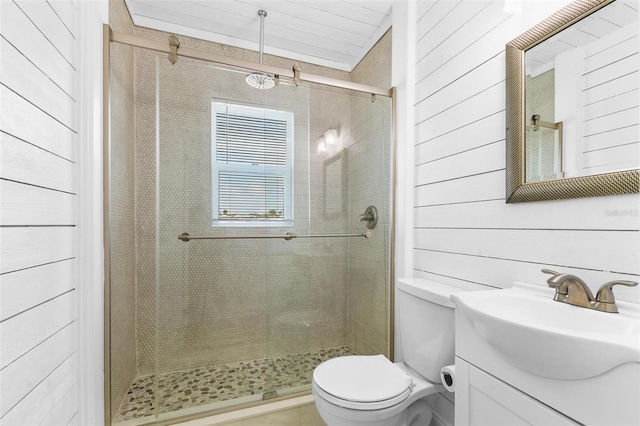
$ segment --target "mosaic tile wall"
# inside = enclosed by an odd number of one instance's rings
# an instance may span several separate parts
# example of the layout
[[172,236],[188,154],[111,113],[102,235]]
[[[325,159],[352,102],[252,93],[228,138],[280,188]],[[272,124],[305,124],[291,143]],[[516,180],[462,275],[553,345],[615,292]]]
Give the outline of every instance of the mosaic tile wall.
[[[244,74],[221,70],[183,58],[173,67],[162,57],[160,61],[162,110],[160,120],[161,144],[161,230],[160,371],[166,371],[295,353],[301,353],[345,344],[346,331],[349,240],[294,240],[196,241],[185,244],[176,238],[180,232],[201,233],[284,232],[292,229],[212,229],[210,225],[210,101],[212,97],[292,109],[296,112],[295,181],[295,227],[291,230],[299,233],[346,232],[351,222],[347,205],[336,215],[325,215],[323,180],[324,156],[316,154],[316,139],[329,128],[349,129],[350,93],[305,86],[297,88],[284,84],[271,91],[257,91],[244,84]],[[140,374],[148,374],[154,370],[155,298],[155,53],[136,51],[136,65],[137,276],[137,308],[138,368]],[[344,180],[341,191],[348,193],[348,181]]]
[[[111,44],[111,58],[110,95],[112,100],[111,109],[111,186],[112,194],[110,208],[111,249],[110,253],[112,265],[111,272],[111,384],[112,414],[114,414],[132,382],[137,376],[136,364],[135,317],[135,240],[131,237],[135,232],[134,142],[133,48],[123,45]],[[109,21],[113,30],[133,34],[133,26],[123,1],[109,3]]]
[[[389,158],[387,133],[390,117],[390,101],[371,103],[369,97],[318,85],[308,85],[295,91],[283,84],[277,96],[251,89],[242,82],[244,75],[215,69],[208,64],[183,58],[172,68],[163,55],[159,55],[162,72],[161,169],[169,172],[161,178],[161,198],[163,202],[161,246],[160,372],[167,372],[312,351],[348,344],[360,353],[387,353],[388,261],[371,256],[388,256],[388,217],[383,213],[372,241],[348,239],[215,241],[182,243],[175,238],[180,232],[210,233],[209,97],[233,97],[244,102],[272,104],[286,103],[296,111],[296,155],[296,233],[349,232],[355,229],[355,220],[368,204],[375,204],[380,211],[388,211]],[[133,48],[133,64],[123,59],[123,67],[134,70],[134,97],[127,90],[123,108],[135,110],[135,124],[128,124],[127,132],[135,132],[135,155],[127,155],[127,170],[134,161],[135,192],[125,189],[127,207],[135,206],[135,211],[126,213],[128,220],[135,216],[135,255],[123,250],[121,264],[135,265],[135,274],[122,270],[129,281],[119,299],[127,309],[113,319],[123,331],[122,340],[112,346],[114,374],[123,384],[137,375],[131,364],[136,360],[138,377],[155,372],[155,170],[155,87],[156,53]],[[389,87],[390,74],[390,34],[385,36],[352,74],[302,62],[302,71]],[[257,62],[258,53],[182,36],[181,45]],[[341,152],[317,153],[317,139],[328,129],[339,130]],[[111,1],[112,28],[127,33],[128,28],[115,23],[127,13],[122,0]],[[134,26],[133,34],[165,42],[169,34]],[[292,60],[265,55],[265,63],[289,69]],[[113,389],[114,404],[118,406],[126,384]],[[281,230],[224,230],[219,232],[285,232]],[[340,161],[345,167],[333,167]],[[135,313],[130,306],[135,300]]]
[[[374,231],[374,238],[369,241],[352,240],[349,250],[349,273],[347,343],[357,354],[384,354],[389,356],[390,280],[390,228],[389,224],[391,175],[391,98],[378,97],[373,105],[368,96],[353,95],[351,105],[352,145],[350,149],[351,169],[350,208],[353,217],[363,212],[368,205],[376,205],[379,215],[378,223]],[[388,31],[351,73],[352,81],[382,87],[391,87],[391,30]],[[355,222],[351,220],[350,226],[355,229]]]

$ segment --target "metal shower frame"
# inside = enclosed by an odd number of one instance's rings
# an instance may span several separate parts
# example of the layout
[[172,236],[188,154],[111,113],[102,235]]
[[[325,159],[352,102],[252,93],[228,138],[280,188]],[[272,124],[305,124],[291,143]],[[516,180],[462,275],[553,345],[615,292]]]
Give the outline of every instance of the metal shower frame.
[[[104,389],[105,425],[111,425],[111,341],[110,270],[111,266],[110,251],[110,169],[110,77],[110,46],[112,42],[166,53],[177,61],[180,56],[206,61],[282,77],[290,77],[297,86],[303,81],[370,94],[373,103],[377,95],[388,97],[392,99],[391,146],[390,206],[389,221],[390,266],[389,273],[389,322],[387,350],[392,362],[394,354],[395,258],[395,234],[397,166],[396,121],[396,91],[395,86],[389,89],[326,77],[302,72],[299,63],[294,62],[291,69],[285,69],[212,53],[182,46],[177,38],[172,35],[166,43],[126,34],[114,32],[108,24],[103,24],[103,203],[104,279]],[[180,422],[210,416],[210,412],[183,417]],[[176,420],[154,422],[158,425],[173,424]],[[290,395],[281,399],[287,399],[296,395]],[[267,402],[273,402],[279,399],[271,399]]]

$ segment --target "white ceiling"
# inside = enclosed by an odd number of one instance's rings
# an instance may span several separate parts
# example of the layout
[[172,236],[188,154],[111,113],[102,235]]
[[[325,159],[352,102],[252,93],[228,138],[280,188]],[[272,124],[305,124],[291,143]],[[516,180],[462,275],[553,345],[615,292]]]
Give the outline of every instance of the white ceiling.
[[247,49],[259,51],[260,27],[258,10],[263,9],[268,13],[265,22],[264,53],[271,54],[348,71],[352,70],[364,56],[391,26],[391,16],[392,0],[194,0],[125,0],[133,19],[134,24],[178,34],[185,35]]
[[534,76],[553,68],[554,59],[557,55],[578,47],[584,46],[617,30],[628,25],[638,25],[639,0],[619,0],[610,4],[591,15],[536,46],[527,52],[526,56],[527,66],[527,72]]

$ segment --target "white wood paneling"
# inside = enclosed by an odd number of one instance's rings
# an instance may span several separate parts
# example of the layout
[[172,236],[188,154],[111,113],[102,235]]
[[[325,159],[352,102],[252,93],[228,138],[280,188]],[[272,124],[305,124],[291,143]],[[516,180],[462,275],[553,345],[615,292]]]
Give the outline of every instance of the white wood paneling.
[[0,417],[2,417],[26,395],[32,391],[69,357],[69,348],[75,347],[75,341],[77,332],[75,323],[71,323],[42,342],[37,350],[31,350],[0,371],[0,391],[2,395],[0,402]]
[[[3,338],[3,342],[0,348],[0,369],[5,367],[34,348],[55,333],[68,325],[75,320],[75,293],[71,291],[4,321],[0,325],[0,332]],[[69,355],[74,348],[69,348]]]
[[617,111],[622,111],[633,108],[637,108],[638,98],[638,88],[636,87],[626,93],[604,99],[594,104],[586,105],[583,109],[583,119],[586,120],[602,117]]
[[4,274],[15,271],[71,258],[75,256],[75,228],[71,226],[61,227],[27,227],[0,227],[0,237],[3,242],[0,248],[0,273]]
[[[475,68],[482,66],[485,62],[504,52],[505,39],[511,35],[516,36],[519,30],[518,22],[512,17],[502,13],[503,18],[493,27],[480,34],[480,38],[475,38],[477,31],[476,27],[486,28],[484,22],[478,22],[476,18],[471,21],[462,29],[459,37],[451,42],[457,41],[461,46],[453,46],[448,43],[443,43],[422,61],[416,65],[416,86],[415,99],[416,103],[456,81]],[[434,70],[427,73],[422,67],[427,66],[434,59],[438,65]],[[447,55],[451,55],[451,59],[442,64],[438,59],[442,52],[448,51]],[[447,49],[456,49],[451,52]]]
[[2,196],[0,200],[0,223],[5,226],[44,225],[68,225],[75,224],[77,220],[76,203],[76,195],[58,191],[52,191],[47,189],[4,180],[0,180],[0,192]]
[[34,146],[5,133],[0,133],[0,174],[2,178],[44,188],[65,192],[71,194],[75,194],[75,164],[70,161]]
[[[480,256],[426,250],[415,252],[414,266],[416,270],[451,278],[453,282],[457,280],[475,283],[490,287],[501,288],[510,287],[513,283],[513,277],[517,275],[527,282],[544,282],[539,279],[543,267],[578,275],[587,282],[596,282],[603,283],[614,279],[625,280],[632,278],[628,274],[580,269],[565,265],[547,264]],[[616,297],[621,300],[632,298],[634,289],[626,288],[617,290]]]
[[70,423],[77,414],[75,407],[78,396],[78,387],[74,384],[62,397],[46,416],[39,424],[40,426],[59,425],[68,426]]
[[59,0],[0,1],[0,59],[2,71],[0,75],[0,192],[0,423],[8,425],[65,425],[77,417],[78,396],[77,351],[78,331],[76,325],[78,306],[76,298],[77,274],[76,253],[77,225],[77,166],[75,162],[77,147],[78,111],[76,96],[79,78],[75,68],[77,57],[77,10],[71,2]]
[[[452,1],[448,2],[444,1],[433,1],[429,2],[418,2],[417,10],[418,18],[416,29],[416,51],[417,53],[417,44],[424,39],[428,37],[428,35],[436,25],[457,7],[460,6],[461,1]],[[428,13],[421,13],[422,8],[421,4],[430,4],[431,4],[428,9]],[[420,57],[416,54],[416,61],[422,60],[422,57]]]
[[[415,116],[422,120],[435,116],[450,107],[459,103],[485,89],[503,81],[505,77],[504,65],[505,61],[504,53],[492,58],[478,67],[465,74],[460,80],[456,81],[455,89],[446,87],[420,100],[415,106]],[[493,81],[486,81],[487,76],[492,76]]]
[[637,142],[635,143],[616,146],[610,146],[605,149],[583,153],[583,168],[594,171],[594,173],[604,173],[608,171],[626,169],[637,167],[640,156],[639,146]]
[[28,425],[51,424],[51,413],[57,416],[56,411],[69,407],[58,407],[62,403],[70,404],[70,407],[74,407],[76,402],[65,400],[65,396],[75,385],[77,365],[77,356],[73,354],[50,374],[38,387],[28,394],[2,418],[3,424],[10,425]]
[[75,36],[69,32],[64,23],[56,14],[54,10],[49,5],[46,0],[14,0],[18,6],[47,39],[74,69],[77,69],[76,62],[77,48]]
[[611,200],[598,208],[591,208],[592,201],[587,198],[573,200],[557,201],[549,201],[533,203],[518,203],[510,205],[508,211],[504,207],[504,198],[499,200],[479,201],[459,205],[449,204],[414,208],[414,226],[418,228],[438,227],[451,228],[512,229],[520,228],[525,224],[532,229],[567,230],[576,228],[576,216],[570,207],[581,209],[580,222],[582,229],[603,230],[632,230],[638,228],[638,218],[630,214],[624,215],[615,215],[615,211],[622,211],[632,206],[625,203],[616,203]]
[[[460,25],[459,30],[452,33],[444,27],[440,29],[446,33],[446,38],[442,43],[446,45],[465,44],[469,44],[469,50],[474,48],[470,41],[480,40],[488,33],[510,17],[497,13],[503,5],[502,3],[493,1],[481,9],[476,16],[472,16],[474,21],[482,21],[484,25]],[[422,61],[419,66],[423,72],[421,79],[426,78],[430,73],[459,55],[464,54],[465,51],[451,50],[446,49],[440,52],[440,56],[438,61]]]
[[[427,162],[453,155],[472,149],[476,149],[481,146],[505,140],[505,135],[503,130],[506,123],[504,109],[501,109],[475,121],[464,125],[448,133],[426,141],[418,143],[415,147],[415,162],[417,166]],[[427,133],[427,137],[431,136]]]
[[[425,36],[418,40],[416,44],[416,57],[418,64],[435,49],[447,41],[453,35],[458,34],[458,30],[464,26],[466,22],[476,15],[481,14],[483,10],[489,6],[492,1],[476,1],[468,7],[453,8],[434,25]],[[440,57],[438,62],[431,62],[432,66],[436,66],[446,61],[448,58],[444,57]],[[442,8],[447,9],[452,2],[441,2],[445,6]]]
[[76,38],[77,30],[76,9],[72,2],[68,0],[47,0],[47,2],[53,9],[56,14],[60,19],[64,25],[74,38]]
[[[4,1],[1,18],[2,37],[28,58],[31,62],[69,95],[75,99],[75,87],[73,77],[73,68],[39,30],[36,26],[32,25],[29,19],[13,1]],[[68,0],[60,0],[53,3],[64,3],[69,4]]]
[[34,268],[30,268],[3,275],[0,290],[0,322],[7,319],[74,289],[74,283],[69,278],[77,266],[74,259],[66,259]]
[[[503,110],[504,106],[499,101],[498,94],[504,94],[505,88],[504,81],[490,86],[480,92],[471,92],[465,100],[447,108],[430,118],[417,122],[416,127],[416,137],[418,141],[426,141],[437,138],[445,134],[456,130],[460,128],[462,123],[465,125],[482,119],[492,113]],[[465,122],[457,119],[463,113]]]
[[4,132],[72,161],[75,159],[75,143],[76,133],[16,93],[0,85],[0,95],[3,101],[3,107],[0,113],[0,131]]
[[[523,3],[523,14],[515,17],[503,11],[504,2],[496,1],[489,3],[424,1],[417,4],[416,31],[415,86],[414,97],[414,196],[413,261],[414,275],[448,283],[475,283],[491,287],[507,287],[517,280],[545,285],[546,276],[539,271],[544,267],[582,276],[594,291],[607,280],[616,279],[638,280],[640,276],[640,219],[638,195],[617,196],[516,204],[505,204],[505,61],[504,48],[505,44],[562,6],[564,2]],[[592,123],[593,133],[633,124],[633,114],[638,119],[637,104],[637,75],[634,91],[617,100],[608,100],[611,107],[617,108],[618,117],[613,118],[597,106],[587,107],[589,118],[603,117],[603,123]],[[640,303],[638,288],[617,291],[618,299]],[[607,91],[598,87],[588,90],[589,95],[605,100]],[[607,142],[622,140],[608,137]],[[600,78],[595,71],[591,79]]]
[[568,150],[568,155],[579,156],[578,164],[587,173],[601,173],[637,167],[640,161],[639,153],[640,139],[640,124],[638,89],[640,62],[638,26],[636,22],[604,36],[580,50],[581,59],[581,71],[580,86],[582,94],[578,108],[584,108],[581,112],[583,121],[579,132],[582,136],[582,145],[575,154]]
[[34,66],[31,61],[3,39],[0,39],[0,49],[2,49],[1,64],[3,72],[0,78],[1,83],[64,125],[72,130],[76,130],[74,102],[50,79],[40,70]]
[[482,200],[488,200],[505,199],[505,190],[501,187],[505,181],[505,176],[504,169],[466,176],[467,177],[440,181],[429,184],[420,184],[415,186],[415,206],[425,206],[447,204],[467,203]]
[[[500,228],[487,229],[470,228],[416,228],[414,245],[417,249],[432,250],[512,260],[518,260],[546,264],[560,264],[573,267],[579,267],[586,264],[592,269],[621,272],[628,272],[629,265],[635,265],[640,262],[638,251],[620,251],[614,256],[607,258],[605,254],[615,252],[621,247],[633,247],[637,236],[633,232],[597,231],[598,246],[586,251],[581,248],[590,245],[594,237],[594,232],[589,230],[504,229]],[[561,263],[556,259],[562,259]]]
[[[441,158],[435,161],[426,163],[416,166],[415,175],[416,184],[439,182],[437,181],[448,180],[505,168],[505,159],[501,154],[505,152],[505,146],[504,141],[500,141],[481,146],[475,149],[471,149],[448,157]],[[461,161],[468,165],[463,170],[458,167]],[[492,161],[485,161],[488,159]]]

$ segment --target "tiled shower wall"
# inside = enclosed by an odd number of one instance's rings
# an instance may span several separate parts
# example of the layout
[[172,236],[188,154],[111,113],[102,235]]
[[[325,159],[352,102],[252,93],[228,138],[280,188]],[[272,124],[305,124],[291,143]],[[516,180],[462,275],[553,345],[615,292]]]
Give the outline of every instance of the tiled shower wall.
[[[123,45],[111,44],[110,92],[111,100],[111,171],[110,238],[111,276],[111,409],[114,414],[132,382],[137,377],[135,327],[135,222],[134,129],[134,97],[133,48]],[[133,34],[133,25],[123,2],[110,2],[109,21],[113,30],[129,34]]]
[[[372,303],[349,305],[359,293],[349,294],[349,246],[355,242],[346,239],[300,240],[194,241],[187,244],[176,240],[179,233],[244,232],[284,232],[289,229],[265,230],[212,230],[210,223],[210,145],[209,110],[212,97],[278,106],[284,90],[292,90],[288,108],[296,110],[296,166],[295,184],[296,220],[295,232],[346,232],[355,227],[355,219],[365,208],[353,209],[348,201],[338,213],[325,204],[324,174],[331,159],[325,154],[317,153],[316,141],[328,128],[338,129],[341,135],[352,135],[344,141],[345,146],[354,143],[352,129],[365,130],[364,121],[352,126],[354,97],[347,91],[313,85],[296,89],[286,86],[265,92],[251,90],[243,81],[244,75],[193,64],[184,59],[172,68],[162,55],[159,66],[173,76],[161,79],[161,101],[171,93],[179,95],[170,111],[162,112],[160,118],[161,143],[167,137],[167,165],[161,158],[161,218],[160,263],[161,283],[159,319],[160,331],[160,370],[164,371],[293,353],[300,353],[346,344],[348,314],[358,312],[355,319],[368,321],[362,307],[381,310]],[[136,56],[137,277],[138,293],[137,305],[138,369],[140,374],[152,372],[154,367],[155,327],[155,53],[138,50]],[[258,54],[181,36],[184,45],[255,61]],[[382,318],[372,321],[374,330],[383,329],[381,338],[363,339],[369,346],[359,345],[368,352],[386,352],[386,326],[379,327],[388,317],[383,308]],[[303,71],[349,80],[350,74],[302,63]],[[380,117],[381,104],[372,104],[367,96],[361,97],[363,116]],[[384,305],[388,291],[363,288],[360,292]],[[266,56],[265,63],[284,68],[290,67],[292,60]],[[168,35],[147,29],[136,29],[141,36],[163,40]],[[351,182],[347,174],[337,189],[348,194]],[[383,245],[384,225],[374,240],[362,242]],[[366,257],[384,268],[385,260]],[[381,157],[373,175],[383,170]],[[300,97],[304,89],[308,92],[308,102]],[[369,341],[381,343],[375,350]],[[228,74],[223,82],[219,74]],[[184,161],[172,161],[183,155]],[[380,202],[379,209],[389,208]],[[359,332],[368,332],[366,325]]]
[[[195,234],[282,234],[287,231],[302,234],[313,232],[344,232],[346,220],[337,220],[320,229],[314,222],[322,200],[309,194],[322,193],[322,188],[311,189],[309,163],[309,88],[283,84],[274,91],[257,91],[244,82],[245,75],[184,61],[172,66],[162,57],[160,65],[160,234],[159,353],[159,367],[161,372],[297,353],[344,344],[344,320],[346,313],[346,240],[330,240],[318,263],[316,242],[309,240],[240,240],[179,242],[176,236],[185,231]],[[212,99],[220,99],[290,110],[295,114],[294,172],[294,228],[223,228],[211,226],[211,138],[210,119]],[[155,117],[138,125],[141,145],[155,145]],[[146,167],[138,170],[140,183],[149,185],[143,193],[150,193],[155,181],[155,162],[150,160]],[[150,202],[144,209],[139,203],[138,217],[148,223],[154,222],[155,208]],[[141,70],[141,80],[154,82],[154,66]],[[153,250],[154,236],[141,242],[140,248]],[[154,287],[154,282],[146,275],[139,280],[139,285]],[[152,361],[154,347],[150,347],[142,359]],[[335,96],[313,94],[316,99],[337,100]],[[138,87],[154,90],[154,84],[147,85],[141,82]],[[156,65],[151,54],[148,64]]]
[[[304,352],[347,344],[360,353],[387,353],[388,325],[389,175],[390,100],[381,98],[372,104],[368,95],[356,95],[340,89],[311,84],[289,95],[302,118],[296,117],[296,161],[296,232],[353,232],[357,217],[369,203],[377,206],[381,215],[372,240],[348,239],[218,241],[179,242],[176,237],[180,232],[211,233],[210,221],[210,143],[209,112],[211,96],[266,104],[280,103],[266,92],[252,90],[242,82],[244,75],[212,69],[209,64],[181,58],[175,67],[170,66],[163,55],[135,48],[132,68],[135,76],[135,125],[127,129],[135,132],[135,205],[135,230],[135,256],[125,256],[129,263],[135,258],[136,269],[127,288],[136,294],[121,298],[120,303],[135,301],[135,317],[125,316],[113,320],[135,326],[136,342],[124,348],[112,346],[112,352],[125,353],[136,347],[137,375],[153,373],[155,365],[156,290],[155,283],[156,163],[155,75],[157,55],[166,78],[161,81],[161,102],[167,101],[160,118],[161,150],[161,212],[160,263],[161,280],[159,320],[160,370],[165,371],[293,352]],[[390,87],[390,36],[389,32],[351,74],[345,72],[302,63],[302,72]],[[181,45],[257,62],[258,53],[181,36]],[[316,140],[328,129],[338,129],[346,153],[341,157],[317,152]],[[135,26],[132,33],[150,39],[166,41],[169,34]],[[292,60],[265,55],[265,63],[289,69]],[[123,1],[112,1],[112,29],[121,31],[113,25],[114,11],[127,14]],[[222,74],[232,76],[224,83],[211,77]],[[335,161],[345,161],[345,169],[333,167]],[[255,231],[282,233],[289,229]],[[300,99],[304,89],[309,101]],[[222,230],[231,233],[254,231]],[[114,405],[122,400],[114,395]],[[343,174],[331,180],[332,173]]]
[[[375,237],[370,240],[352,240],[349,251],[349,273],[347,343],[357,354],[388,354],[391,338],[389,334],[390,302],[390,262],[381,260],[390,258],[390,241],[391,139],[392,102],[390,98],[378,97],[373,105],[369,96],[352,96],[351,111],[352,145],[349,149],[351,162],[351,185],[349,205],[352,219],[363,212],[368,205],[376,205],[379,215],[378,223],[373,232]],[[381,87],[391,87],[391,31],[390,29],[354,69],[351,74],[351,81]],[[354,219],[349,224],[353,232],[356,226]]]

